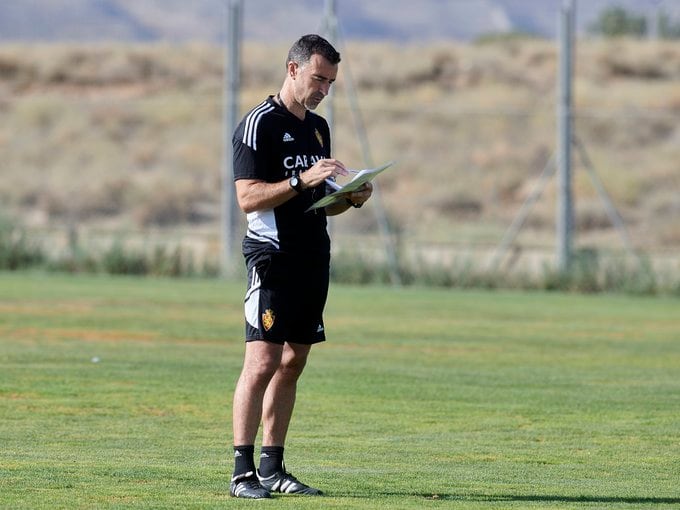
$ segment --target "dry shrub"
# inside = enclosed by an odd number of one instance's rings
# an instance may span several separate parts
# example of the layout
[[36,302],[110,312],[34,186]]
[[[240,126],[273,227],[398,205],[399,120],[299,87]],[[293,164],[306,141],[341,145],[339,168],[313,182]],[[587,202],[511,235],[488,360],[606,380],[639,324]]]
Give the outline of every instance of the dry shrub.
[[554,215],[551,211],[549,212],[545,211],[544,208],[536,207],[531,212],[522,226],[528,230],[542,231],[554,227],[555,224]]
[[14,105],[14,110],[16,114],[15,119],[20,125],[14,127],[40,130],[44,133],[55,127],[60,120],[67,114],[68,109],[67,105],[53,98],[45,97],[33,97],[26,100],[19,102]]
[[94,128],[102,130],[105,136],[119,143],[121,143],[135,136],[138,129],[147,124],[147,120],[137,111],[133,107],[130,103],[113,103],[98,107],[92,111],[91,117],[91,123]]
[[116,177],[102,180],[92,180],[82,183],[78,187],[62,188],[46,187],[39,189],[33,189],[23,195],[22,199],[25,204],[30,205],[43,212],[47,218],[53,221],[65,218],[82,221],[98,217],[117,216],[124,211],[128,197],[131,192],[131,183],[127,177]]
[[[529,45],[532,49],[525,54],[523,44],[509,47],[504,45],[464,46],[451,42],[434,44],[430,46],[410,46],[404,47],[387,43],[357,46],[350,43],[349,50],[353,73],[358,82],[358,86],[363,90],[379,89],[393,94],[402,91],[413,91],[426,84],[436,84],[441,91],[477,87],[492,83],[527,86],[531,88],[545,89],[547,84],[555,83],[552,74],[555,58],[548,43],[533,42]],[[531,64],[529,68],[516,65],[518,59],[527,61]]]
[[0,54],[0,80],[7,82],[18,80],[20,74],[26,70],[26,66],[23,66],[18,55],[14,54]]
[[131,148],[131,160],[137,168],[145,169],[149,169],[157,162],[161,148],[157,142],[149,140],[136,141],[138,142]]
[[203,87],[207,80],[219,87],[222,73],[223,60],[219,48],[196,45],[177,47],[158,45],[148,45],[132,46],[99,44],[86,46],[65,44],[42,47],[12,46],[0,48],[0,80],[13,84],[15,90],[31,90],[48,86],[83,88],[134,85],[155,89],[170,86],[183,88],[197,86]]
[[92,182],[80,195],[77,205],[78,214],[80,218],[92,216],[114,216],[122,213],[125,208],[128,197],[131,192],[132,185],[130,179],[126,177],[115,177],[100,181]]
[[204,198],[200,189],[190,183],[182,182],[170,182],[166,179],[157,179],[149,182],[145,188],[138,190],[138,195],[130,205],[133,217],[137,224],[144,227],[153,226],[166,226],[185,223],[197,223],[206,219],[200,212],[197,204]]
[[605,116],[580,119],[577,121],[580,135],[583,139],[587,139],[590,143],[605,144],[611,147],[626,148],[645,146],[661,143],[673,137],[677,127],[677,120],[670,117],[637,115],[635,111],[630,111],[628,115],[613,122],[611,117]]
[[680,223],[676,222],[668,222],[663,225],[659,227],[659,241],[662,246],[671,247],[676,247],[680,245]]
[[676,82],[674,87],[667,93],[652,99],[652,103],[650,106],[662,109],[665,109],[675,114],[680,114],[680,87],[678,87]]
[[653,212],[655,216],[659,217],[674,218],[680,218],[680,194],[677,189],[674,190],[671,183],[669,183],[669,188],[657,197]]
[[9,89],[14,92],[22,90],[35,82],[38,73],[35,64],[30,58],[26,58],[22,51],[11,46],[5,47],[0,47],[0,83]]
[[[252,88],[265,87],[270,90],[281,82],[285,68],[285,59],[289,48],[282,45],[275,46],[270,44],[260,43],[253,41],[246,41],[243,48],[242,69],[242,81],[245,89]],[[338,78],[342,81],[342,72]],[[343,61],[346,60],[343,54]]]
[[440,215],[457,220],[478,218],[483,212],[484,206],[481,200],[468,193],[458,192],[444,194],[440,197],[429,200],[429,206],[437,210]]
[[588,202],[584,203],[579,202],[575,211],[575,225],[577,230],[585,232],[606,229],[612,227],[612,223],[603,206],[601,203]]
[[46,214],[49,219],[58,219],[67,216],[71,208],[71,197],[62,190],[44,190],[39,192],[38,191],[36,200],[38,208]]
[[583,67],[591,67],[583,71],[600,79],[628,79],[632,78],[646,80],[675,80],[680,78],[680,48],[672,41],[665,42],[661,41],[645,42],[634,40],[618,40],[613,42],[609,41],[605,43],[591,43],[586,51],[587,58],[583,59],[585,63]]

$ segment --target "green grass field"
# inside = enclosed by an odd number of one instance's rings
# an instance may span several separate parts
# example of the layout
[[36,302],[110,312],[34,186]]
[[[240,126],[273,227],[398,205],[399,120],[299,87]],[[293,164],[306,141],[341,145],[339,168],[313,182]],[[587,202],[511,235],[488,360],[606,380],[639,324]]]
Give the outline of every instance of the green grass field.
[[279,497],[263,503],[230,499],[227,486],[231,468],[231,396],[242,358],[242,284],[200,280],[169,280],[0,273],[0,508],[257,508],[305,509],[332,508],[436,509],[443,508],[668,508],[680,506],[680,303],[677,299],[506,292],[455,291],[332,286],[327,312],[328,342],[314,348],[300,388],[287,448],[287,465],[294,475],[328,492],[324,498]]

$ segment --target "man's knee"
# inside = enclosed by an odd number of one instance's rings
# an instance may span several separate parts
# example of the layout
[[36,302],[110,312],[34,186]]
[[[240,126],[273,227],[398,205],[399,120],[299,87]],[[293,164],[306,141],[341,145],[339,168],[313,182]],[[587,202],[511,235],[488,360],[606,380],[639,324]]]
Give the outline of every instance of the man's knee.
[[248,380],[256,383],[267,383],[275,374],[281,363],[281,349],[277,346],[273,344],[265,344],[264,342],[251,346],[249,343],[243,368],[243,375]]
[[286,376],[290,378],[299,378],[303,371],[306,364],[306,359],[298,360],[300,359],[292,359],[281,363],[280,371]]
[[288,377],[293,378],[298,378],[302,373],[306,365],[308,354],[308,350],[298,351],[291,350],[284,351],[284,355],[280,365],[279,371]]
[[264,363],[257,364],[249,364],[244,366],[243,373],[245,379],[256,384],[265,384],[271,379],[278,369],[278,365],[272,362]]

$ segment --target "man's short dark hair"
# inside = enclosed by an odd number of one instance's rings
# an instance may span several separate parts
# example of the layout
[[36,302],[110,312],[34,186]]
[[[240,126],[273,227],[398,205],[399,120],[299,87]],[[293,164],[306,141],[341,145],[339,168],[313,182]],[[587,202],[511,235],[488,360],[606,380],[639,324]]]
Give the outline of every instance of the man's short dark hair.
[[289,51],[286,64],[292,61],[302,65],[308,63],[314,54],[319,54],[332,64],[338,64],[341,59],[340,54],[327,40],[320,36],[315,34],[309,34],[303,36],[295,42]]

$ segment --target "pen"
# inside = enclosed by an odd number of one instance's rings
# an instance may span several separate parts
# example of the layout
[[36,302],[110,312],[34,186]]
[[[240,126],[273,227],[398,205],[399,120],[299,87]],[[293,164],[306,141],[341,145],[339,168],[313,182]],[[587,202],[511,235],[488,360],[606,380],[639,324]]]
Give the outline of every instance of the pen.
[[[334,177],[330,177],[325,179],[326,184],[327,184],[332,188],[337,191],[341,189],[342,187],[335,182],[335,178]],[[360,170],[347,169],[348,172],[353,174],[357,174],[361,172]]]
[[333,178],[326,178],[325,180],[326,184],[336,191],[340,190],[341,188],[341,186],[337,184]]

